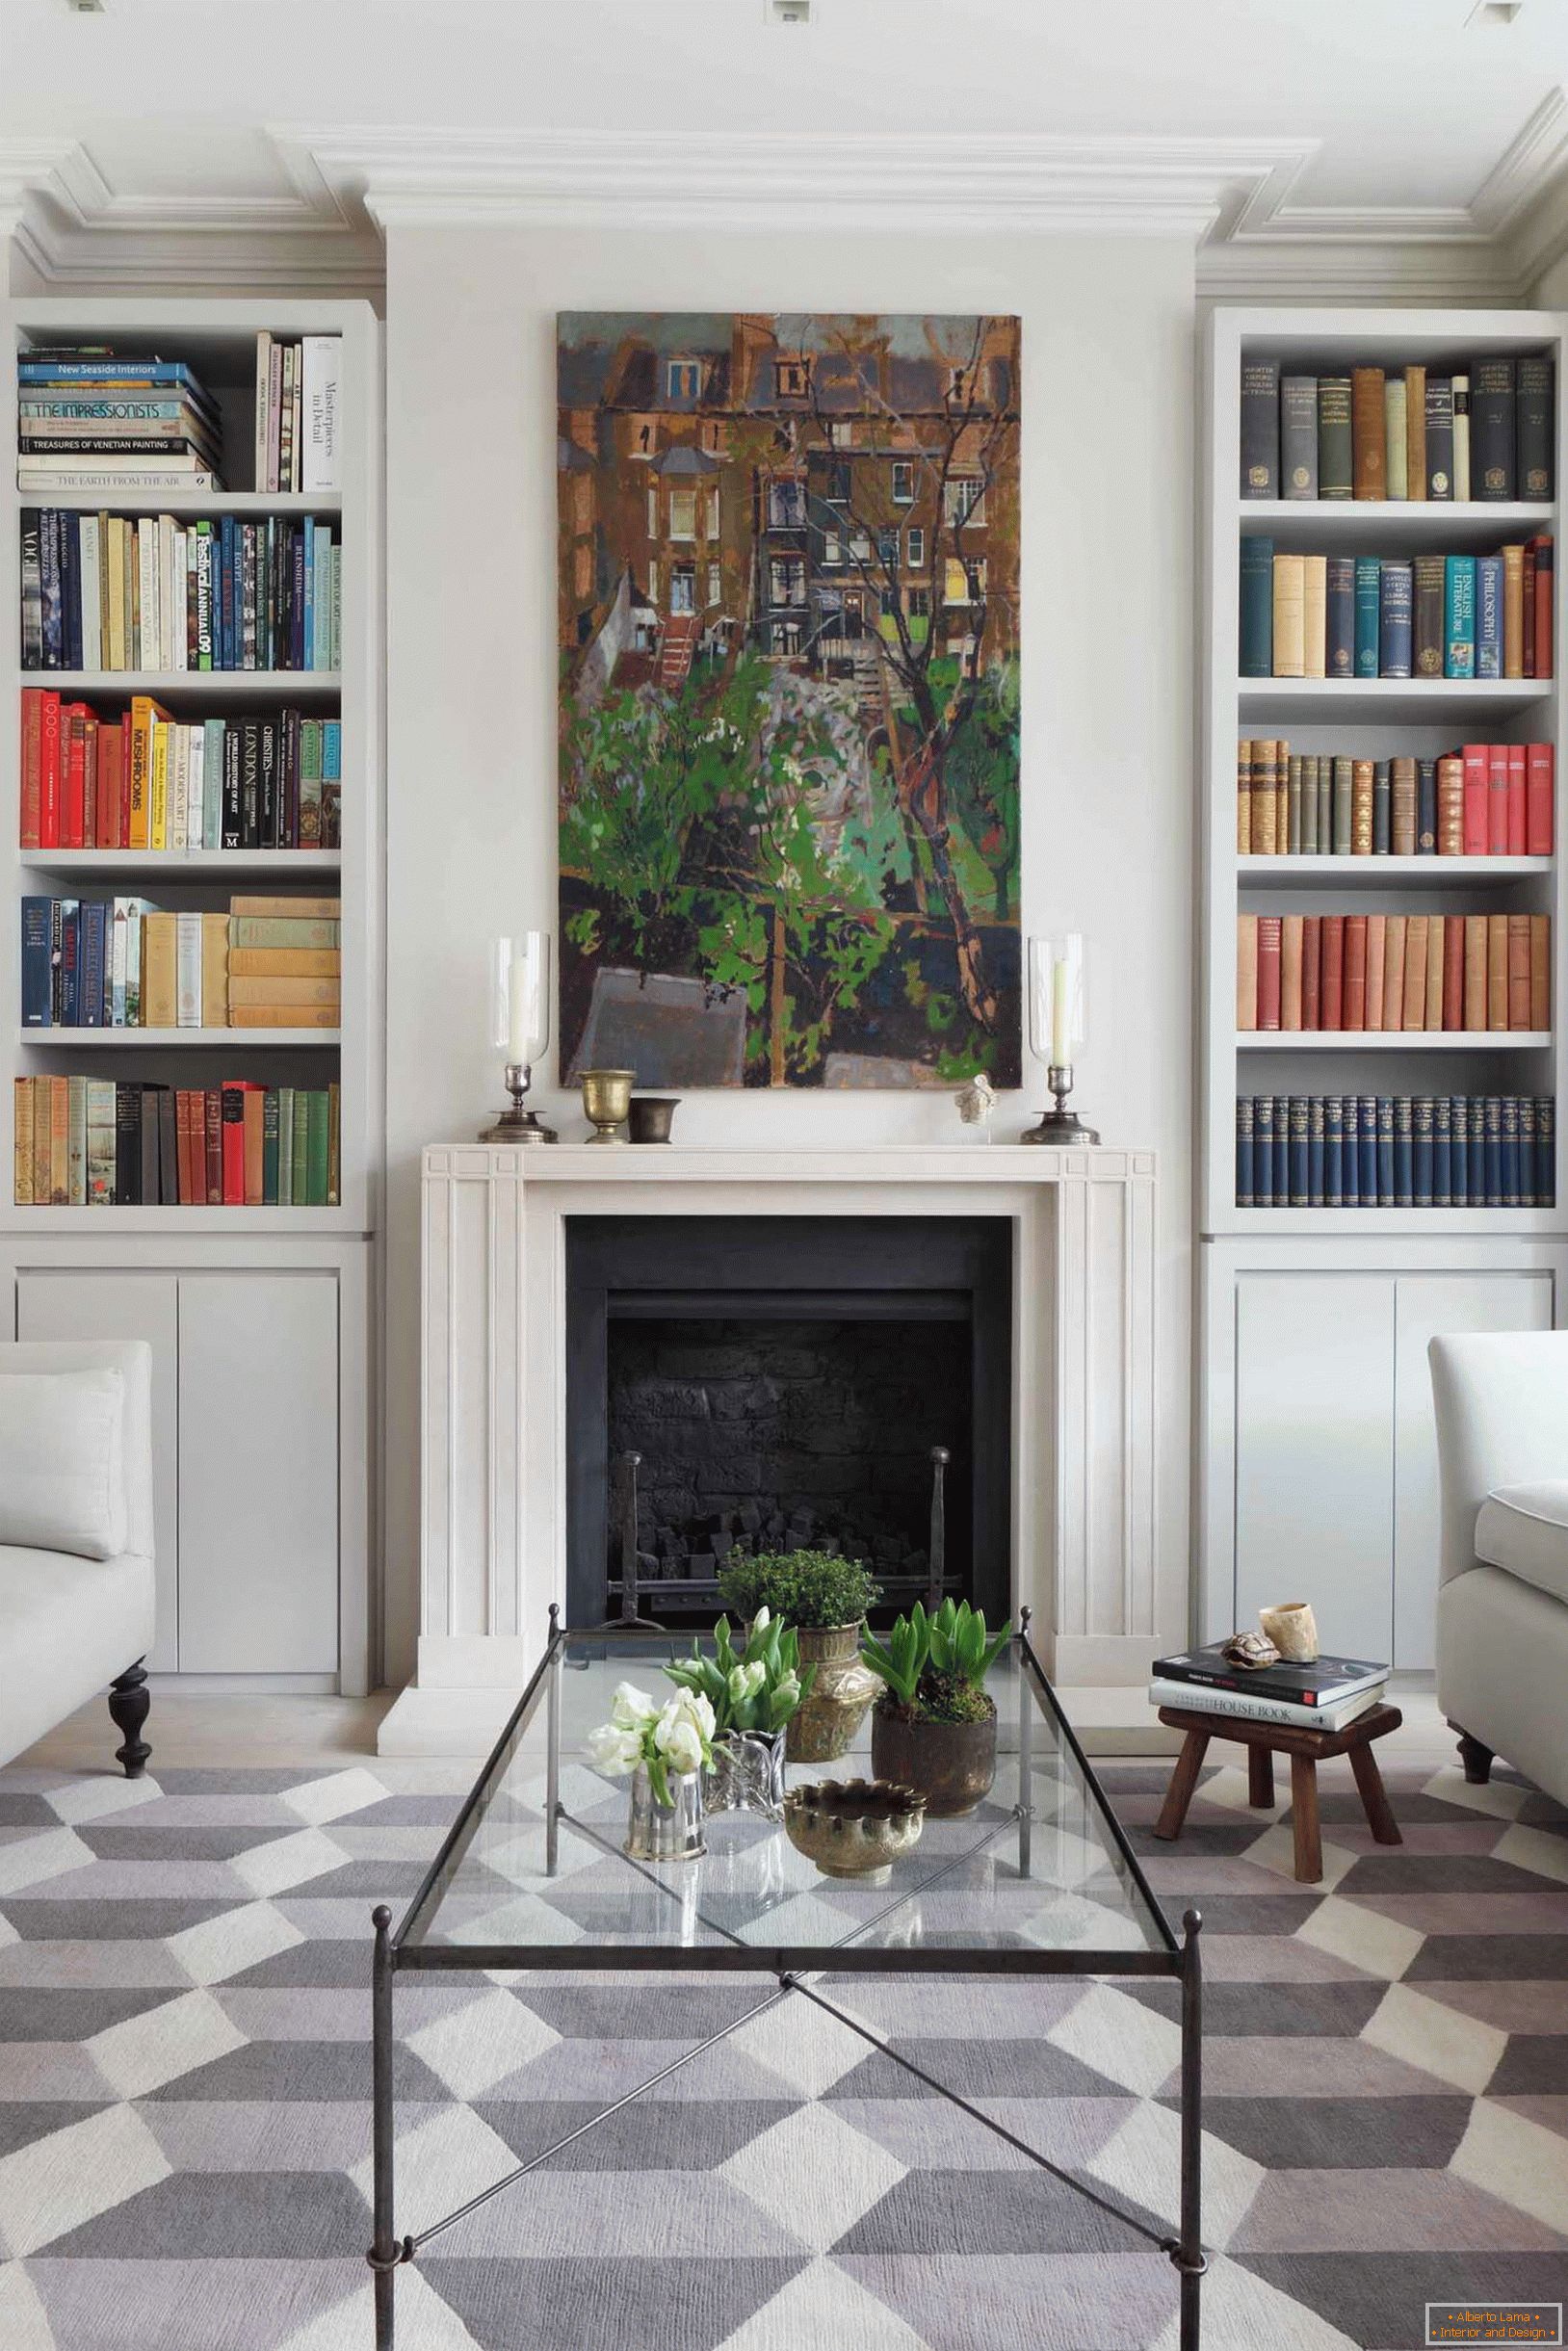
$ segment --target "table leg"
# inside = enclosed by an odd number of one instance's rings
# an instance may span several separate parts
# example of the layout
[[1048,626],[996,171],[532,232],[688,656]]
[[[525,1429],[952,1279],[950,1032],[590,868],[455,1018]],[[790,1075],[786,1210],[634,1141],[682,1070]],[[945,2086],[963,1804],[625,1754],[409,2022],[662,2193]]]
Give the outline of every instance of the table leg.
[[1374,1753],[1370,1742],[1363,1742],[1349,1750],[1349,1761],[1370,1827],[1375,1841],[1383,1844],[1400,1844],[1402,1838],[1389,1803]]
[[389,1932],[392,1913],[382,1904],[373,1913],[376,1936],[373,1969],[373,2241],[368,2258],[375,2276],[375,2351],[394,2351],[394,2281],[400,2256],[393,2231],[394,2106],[393,2102],[393,1970]]
[[[557,1873],[559,1838],[561,1748],[561,1685],[562,1651],[555,1648],[547,1678],[546,1694],[547,1734],[545,1872],[551,1877]],[[559,1625],[559,1611],[556,1604],[551,1604],[549,1611],[549,1640],[555,1645]]]
[[1257,1808],[1271,1808],[1274,1802],[1274,1788],[1271,1751],[1264,1747],[1253,1746],[1248,1748],[1248,1805]]
[[1185,1916],[1182,1963],[1181,2047],[1180,2237],[1169,2255],[1180,2275],[1180,2351],[1200,2351],[1201,2328],[1200,2284],[1207,2266],[1201,2239],[1201,2096],[1202,2092],[1200,1913],[1191,1909]]
[[1322,1857],[1319,1815],[1316,1763],[1310,1756],[1292,1755],[1292,1799],[1294,1846],[1294,1876],[1298,1882],[1317,1883],[1322,1877]]
[[1209,1735],[1193,1731],[1187,1734],[1154,1834],[1163,1840],[1171,1841],[1178,1837],[1186,1817],[1210,1740]]
[[[1029,1684],[1027,1665],[1021,1663],[1019,1669],[1019,1719],[1018,1723],[1019,1777],[1018,1800],[1019,1812],[1019,1871],[1021,1878],[1030,1878],[1032,1867],[1032,1831],[1033,1813],[1033,1794],[1032,1765],[1032,1728],[1034,1698]],[[1032,1611],[1026,1605],[1020,1611],[1020,1627],[1026,1637]]]

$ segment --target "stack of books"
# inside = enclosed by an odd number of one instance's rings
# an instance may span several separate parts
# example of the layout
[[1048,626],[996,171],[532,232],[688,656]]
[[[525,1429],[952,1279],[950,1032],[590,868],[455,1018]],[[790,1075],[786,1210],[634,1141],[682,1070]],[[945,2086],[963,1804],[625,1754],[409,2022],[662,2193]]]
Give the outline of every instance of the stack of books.
[[1366,1096],[1348,1095],[1258,1096],[1237,1100],[1236,1205],[1240,1208],[1418,1208],[1457,1209],[1551,1208],[1555,1202],[1555,1098],[1518,1095]]
[[1255,1719],[1327,1733],[1339,1732],[1381,1702],[1391,1669],[1388,1664],[1325,1655],[1306,1665],[1280,1659],[1272,1665],[1251,1669],[1237,1666],[1215,1645],[1155,1660],[1149,1694],[1151,1705],[1222,1716]]
[[1542,534],[1486,556],[1431,554],[1413,559],[1276,552],[1272,537],[1243,537],[1240,557],[1240,672],[1242,678],[1414,679],[1547,679],[1553,675],[1554,542]]
[[1548,1032],[1551,1029],[1551,917],[1521,913],[1237,916],[1237,1027],[1240,1032]]
[[19,356],[18,488],[42,495],[159,490],[212,490],[221,488],[222,426],[218,408],[187,362],[151,356],[120,355],[107,346],[26,350]]
[[234,1080],[201,1089],[47,1075],[14,1080],[14,1203],[20,1207],[169,1206],[327,1207],[339,1204],[339,1087],[299,1088]]
[[1252,738],[1238,742],[1238,853],[1250,855],[1550,856],[1554,849],[1555,748],[1551,743],[1469,743],[1436,758],[1406,754],[1381,758],[1349,753],[1298,753],[1285,738]]
[[287,341],[264,330],[257,335],[255,376],[255,488],[270,492],[319,492],[339,489],[341,337],[319,334]]
[[1452,374],[1416,365],[1388,369],[1367,364],[1343,373],[1284,372],[1277,361],[1245,356],[1241,377],[1241,495],[1245,499],[1543,502],[1554,498],[1555,406],[1553,360],[1545,354],[1484,354]]
[[336,1029],[341,1017],[341,901],[335,898],[288,898],[237,897],[231,901],[228,953],[228,1020],[231,1028]]

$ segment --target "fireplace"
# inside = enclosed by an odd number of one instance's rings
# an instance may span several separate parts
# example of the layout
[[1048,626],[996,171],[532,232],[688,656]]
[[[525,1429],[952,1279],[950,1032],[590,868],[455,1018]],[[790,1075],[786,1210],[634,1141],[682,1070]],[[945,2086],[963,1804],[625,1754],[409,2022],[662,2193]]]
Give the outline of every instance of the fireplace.
[[569,1216],[565,1222],[566,1323],[567,1593],[571,1620],[584,1625],[626,1612],[624,1566],[636,1554],[636,1605],[658,1621],[704,1623],[718,1611],[715,1578],[727,1556],[806,1547],[863,1558],[885,1589],[884,1615],[939,1587],[1002,1616],[1009,1607],[1012,1227],[1006,1216]]

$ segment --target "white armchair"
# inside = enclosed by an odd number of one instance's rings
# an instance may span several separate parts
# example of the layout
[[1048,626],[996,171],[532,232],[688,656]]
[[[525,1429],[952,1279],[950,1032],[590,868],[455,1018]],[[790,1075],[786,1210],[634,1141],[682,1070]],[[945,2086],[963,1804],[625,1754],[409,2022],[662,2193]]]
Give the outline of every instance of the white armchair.
[[1439,1451],[1442,1525],[1437,1633],[1439,1704],[1456,1732],[1467,1779],[1484,1783],[1497,1753],[1555,1797],[1568,1802],[1568,1331],[1436,1337],[1429,1345]]
[[[110,1712],[122,1739],[117,1756],[129,1778],[141,1777],[151,1750],[141,1736],[149,1704],[144,1661],[152,1642],[154,1623],[154,1545],[150,1410],[151,1350],[144,1342],[0,1344],[0,1378],[26,1377],[28,1387],[0,1395],[0,1763],[22,1751],[108,1684]],[[106,1374],[108,1379],[39,1380],[38,1374]]]

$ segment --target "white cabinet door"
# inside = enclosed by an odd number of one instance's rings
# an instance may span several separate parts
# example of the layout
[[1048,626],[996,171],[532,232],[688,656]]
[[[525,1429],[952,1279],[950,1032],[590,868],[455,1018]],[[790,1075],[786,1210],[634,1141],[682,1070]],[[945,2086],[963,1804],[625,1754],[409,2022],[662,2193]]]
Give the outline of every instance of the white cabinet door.
[[1439,1501],[1434,1415],[1426,1346],[1432,1336],[1454,1333],[1551,1329],[1554,1323],[1554,1276],[1549,1268],[1492,1271],[1400,1273],[1396,1282],[1396,1476],[1394,1548],[1394,1663],[1406,1670],[1431,1670],[1435,1665],[1435,1608],[1439,1533]]
[[335,1272],[257,1270],[181,1274],[179,1284],[181,1668],[191,1673],[329,1673],[338,1668],[338,1286]]
[[146,1340],[152,1348],[151,1409],[153,1457],[156,1634],[147,1661],[152,1671],[174,1671],[179,1662],[179,1554],[177,1384],[177,1276],[170,1271],[22,1267],[17,1270],[17,1337],[24,1341]]
[[1388,1659],[1393,1627],[1390,1554],[1394,1488],[1394,1280],[1384,1273],[1241,1271],[1237,1282],[1236,1625],[1253,1627],[1259,1607],[1293,1600],[1312,1602],[1324,1649],[1344,1655]]

